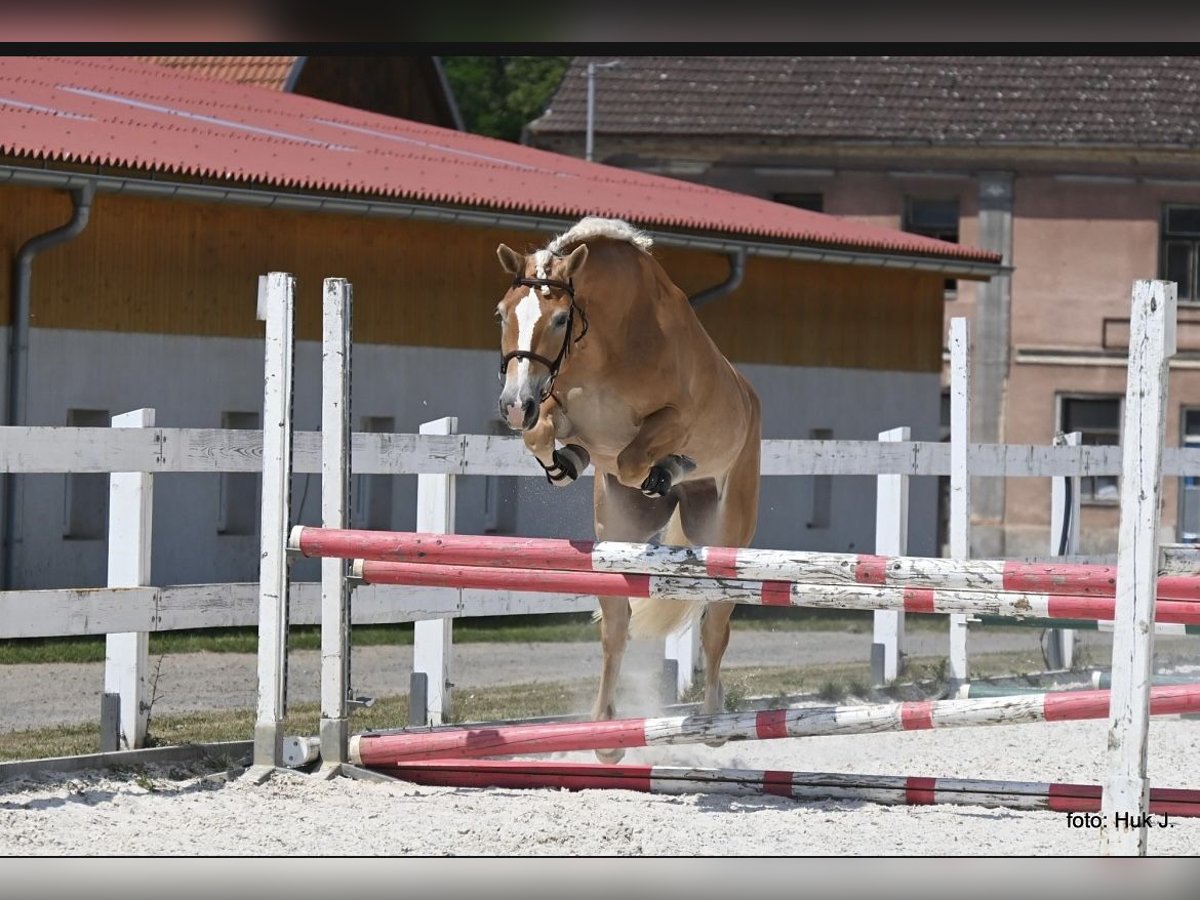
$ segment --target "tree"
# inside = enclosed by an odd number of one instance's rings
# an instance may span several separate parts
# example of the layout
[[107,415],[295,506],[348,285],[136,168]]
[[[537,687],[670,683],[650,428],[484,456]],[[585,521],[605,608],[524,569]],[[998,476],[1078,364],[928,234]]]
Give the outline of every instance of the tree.
[[462,116],[467,131],[514,142],[520,142],[522,128],[540,114],[559,83],[570,59],[565,56],[442,56],[442,64]]

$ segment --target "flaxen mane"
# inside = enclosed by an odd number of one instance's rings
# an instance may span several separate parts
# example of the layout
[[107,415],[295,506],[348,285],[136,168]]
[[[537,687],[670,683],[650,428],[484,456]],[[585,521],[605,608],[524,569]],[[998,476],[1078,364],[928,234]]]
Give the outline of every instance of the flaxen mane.
[[585,217],[566,232],[553,239],[547,247],[550,252],[559,255],[565,250],[574,245],[593,238],[606,238],[625,241],[645,251],[649,251],[653,243],[652,237],[623,220],[597,217]]

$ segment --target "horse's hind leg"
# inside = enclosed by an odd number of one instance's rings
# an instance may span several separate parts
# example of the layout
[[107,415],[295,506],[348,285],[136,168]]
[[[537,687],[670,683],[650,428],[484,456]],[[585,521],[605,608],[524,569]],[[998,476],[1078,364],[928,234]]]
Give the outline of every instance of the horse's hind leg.
[[[639,491],[622,486],[613,475],[598,475],[595,479],[595,519],[596,535],[599,540],[642,542],[648,540],[665,525],[675,508],[676,499],[668,497],[652,500],[643,497]],[[591,718],[596,721],[615,719],[615,695],[622,659],[627,642],[630,613],[629,599],[623,596],[600,596],[599,600],[601,641],[604,659],[599,687]],[[597,758],[608,765],[618,762],[625,754],[622,749],[596,751]]]

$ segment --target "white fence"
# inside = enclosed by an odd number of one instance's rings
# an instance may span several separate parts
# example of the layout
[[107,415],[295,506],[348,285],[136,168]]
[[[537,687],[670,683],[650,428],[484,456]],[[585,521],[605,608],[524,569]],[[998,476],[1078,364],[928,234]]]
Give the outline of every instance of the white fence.
[[[140,746],[145,726],[146,633],[162,631],[255,625],[259,620],[261,583],[149,586],[153,474],[263,471],[263,431],[155,427],[153,410],[138,410],[113,418],[113,428],[0,427],[0,471],[16,474],[111,472],[108,586],[92,588],[0,592],[0,639],[108,634],[105,692],[121,696],[119,723],[106,723],[105,735],[128,747]],[[903,554],[907,522],[907,477],[950,476],[952,492],[951,555],[966,556],[969,545],[969,478],[974,477],[1071,477],[1121,474],[1122,448],[1072,445],[990,445],[969,442],[969,367],[965,321],[952,322],[952,418],[950,443],[912,442],[904,428],[883,433],[878,441],[765,440],[762,447],[762,476],[864,475],[878,477],[876,553]],[[348,436],[354,474],[419,475],[419,529],[453,531],[453,480],[460,475],[545,477],[517,436],[455,434],[452,418],[423,425],[420,434],[356,433]],[[360,586],[353,592],[353,624],[418,622],[413,666],[428,677],[428,720],[438,723],[450,709],[450,620],[464,617],[594,610],[593,597],[431,588]],[[879,679],[890,682],[900,669],[903,640],[903,614],[877,612],[874,655]],[[322,473],[322,432],[293,432],[290,451],[294,473]],[[287,619],[296,625],[321,622],[320,583],[294,584]],[[666,641],[665,656],[676,663],[679,691],[689,686],[697,658],[695,635],[684,633]],[[1200,449],[1165,448],[1163,475],[1200,475]],[[957,681],[966,681],[966,622],[957,616],[951,630],[950,675]],[[287,336],[268,339],[268,372],[278,371]]]

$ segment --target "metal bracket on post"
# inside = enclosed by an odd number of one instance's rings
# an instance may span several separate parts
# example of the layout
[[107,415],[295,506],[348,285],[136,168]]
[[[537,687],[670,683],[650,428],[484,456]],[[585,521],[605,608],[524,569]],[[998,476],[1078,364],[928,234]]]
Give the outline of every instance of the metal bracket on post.
[[[1078,553],[1080,526],[1080,477],[1076,475],[1066,475],[1053,478],[1051,484],[1050,556],[1071,556]],[[1072,629],[1054,628],[1046,630],[1046,644],[1044,648],[1044,658],[1047,668],[1053,670],[1068,670],[1072,667],[1076,634]],[[1054,446],[1080,446],[1082,434],[1078,432],[1067,434],[1057,434],[1054,439]]]
[[121,727],[120,729],[121,697],[118,693],[103,692],[101,696],[101,711],[99,748],[100,752],[115,752],[121,749],[120,744]]
[[427,672],[415,671],[410,674],[409,717],[408,721],[410,727],[421,727],[429,724],[428,701],[429,692],[428,687],[429,680]]

